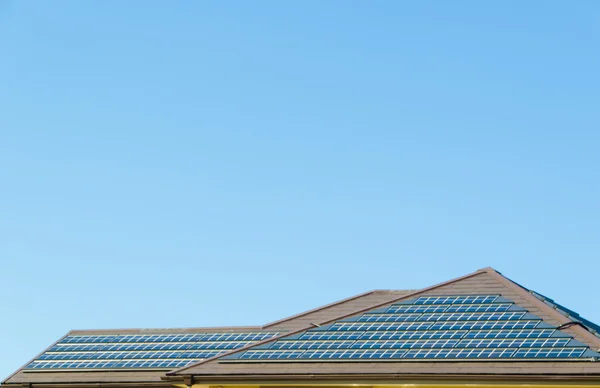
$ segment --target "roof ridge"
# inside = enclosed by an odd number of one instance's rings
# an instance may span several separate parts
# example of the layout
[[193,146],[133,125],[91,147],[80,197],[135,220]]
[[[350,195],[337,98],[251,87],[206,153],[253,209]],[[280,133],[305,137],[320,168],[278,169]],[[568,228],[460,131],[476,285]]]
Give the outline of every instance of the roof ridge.
[[[413,298],[425,292],[472,277],[485,273],[490,269],[494,271],[490,266],[465,275],[440,283],[416,291],[388,301],[375,304],[368,307],[327,320],[319,323],[322,325],[332,322],[367,311],[368,311],[393,303],[406,299]],[[312,324],[296,330],[292,331],[261,341],[212,357],[174,370],[167,373],[166,376],[174,376],[188,369],[214,361],[229,355],[238,353],[263,344],[275,341],[281,338],[299,333],[315,327]]]

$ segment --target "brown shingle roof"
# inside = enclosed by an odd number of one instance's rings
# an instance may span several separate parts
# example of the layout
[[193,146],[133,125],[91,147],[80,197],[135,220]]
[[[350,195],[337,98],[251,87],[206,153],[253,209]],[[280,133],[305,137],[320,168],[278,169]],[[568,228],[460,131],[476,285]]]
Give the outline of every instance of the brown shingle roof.
[[[120,335],[143,334],[190,334],[202,332],[219,332],[232,331],[236,332],[255,331],[267,331],[286,332],[302,328],[311,323],[319,323],[349,312],[364,308],[377,303],[382,303],[396,298],[411,292],[398,290],[375,290],[336,302],[262,326],[227,327],[165,329],[129,329],[107,330],[73,330],[66,335]],[[145,384],[154,384],[171,386],[160,379],[164,376],[164,371],[133,370],[119,371],[112,370],[102,371],[76,371],[28,372],[21,368],[5,380],[1,385],[22,384],[96,383],[136,383],[136,385]]]
[[[290,380],[307,378],[318,379],[361,377],[376,378],[395,376],[399,378],[431,376],[504,376],[508,375],[548,377],[567,376],[573,377],[592,376],[600,383],[600,362],[587,362],[559,361],[543,362],[506,361],[494,362],[483,361],[461,362],[392,362],[388,361],[350,362],[313,362],[304,360],[299,362],[226,362],[220,356],[168,373],[174,380],[186,376],[193,376],[194,381],[200,381],[260,380],[271,379]],[[386,306],[393,302],[425,295],[501,295],[553,326],[558,326],[570,322],[569,318],[552,308],[520,286],[506,278],[491,268],[485,268],[469,275],[412,293],[403,295],[396,299],[373,305],[359,311],[341,315],[325,323],[332,322],[376,308]],[[561,330],[594,350],[600,349],[600,339],[580,326],[571,326]],[[259,345],[260,343],[230,353],[236,353]],[[301,332],[310,328],[309,326],[295,332]],[[268,343],[278,338],[261,342]]]

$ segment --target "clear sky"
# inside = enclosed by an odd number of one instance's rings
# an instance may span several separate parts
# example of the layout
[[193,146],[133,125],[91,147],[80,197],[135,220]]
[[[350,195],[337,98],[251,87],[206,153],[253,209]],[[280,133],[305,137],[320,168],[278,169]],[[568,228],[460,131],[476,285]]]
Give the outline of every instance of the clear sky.
[[489,266],[597,321],[600,261],[600,5],[599,1],[305,1],[0,1],[0,376],[5,377],[70,329],[262,324],[371,289],[423,287]]

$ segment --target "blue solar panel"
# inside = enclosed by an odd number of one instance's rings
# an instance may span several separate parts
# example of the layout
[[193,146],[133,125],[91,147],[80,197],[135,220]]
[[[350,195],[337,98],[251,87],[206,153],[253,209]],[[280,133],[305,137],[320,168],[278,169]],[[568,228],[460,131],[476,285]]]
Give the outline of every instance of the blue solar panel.
[[532,329],[537,327],[540,323],[540,321],[527,320],[525,321],[516,320],[512,321],[464,321],[442,322],[432,324],[428,329],[433,330],[489,330],[512,329]]
[[588,349],[586,348],[576,347],[578,348],[564,348],[530,349],[520,349],[515,351],[514,357],[529,358],[567,358],[580,357]]
[[398,305],[394,304],[385,310],[386,313],[416,313],[437,312],[445,312],[451,306],[445,305]]
[[400,322],[417,321],[423,314],[365,314],[361,316],[355,321],[362,322]]
[[372,323],[354,322],[350,323],[343,322],[339,323],[336,323],[326,328],[324,326],[322,330],[335,331],[342,331],[365,330],[426,330],[433,325],[430,323]]
[[472,348],[492,348],[535,347],[565,347],[572,340],[568,338],[557,338],[535,339],[527,339],[513,338],[511,339],[468,339],[460,341],[457,347]]
[[464,296],[428,296],[400,302],[320,327],[315,328],[240,352],[225,356],[222,360],[261,361],[342,360],[467,360],[484,359],[505,360],[595,357],[600,357],[599,353],[591,352],[587,347],[506,299],[497,295],[468,295]]
[[422,304],[482,304],[493,303],[498,297],[498,295],[491,296],[487,295],[485,296],[442,296],[420,297],[416,299],[413,303],[417,305]]
[[357,332],[362,333],[358,338],[362,340],[370,339],[375,340],[416,339],[458,339],[462,338],[466,335],[467,331],[416,331],[377,331]]
[[273,337],[279,333],[273,332],[215,332],[211,333],[173,334],[99,335],[71,335],[66,337],[24,368],[27,370],[86,369],[169,369],[181,367],[200,360],[218,355],[233,349],[239,348],[258,341]]
[[31,364],[27,369],[32,370],[64,370],[109,369],[172,369],[186,366],[195,361],[196,360],[128,360],[126,361],[67,361],[45,362],[39,362]]
[[353,339],[357,339],[361,337],[364,333],[360,331],[352,332],[332,332],[322,331],[324,332],[316,331],[308,331],[299,336],[299,339],[304,340],[334,340]]
[[276,341],[268,348],[273,349],[328,349],[347,348],[351,346],[356,341],[341,341],[336,340],[332,341]]
[[522,330],[476,330],[465,332],[464,338],[482,339],[485,338],[547,338],[553,336],[557,331],[553,329],[524,329]]

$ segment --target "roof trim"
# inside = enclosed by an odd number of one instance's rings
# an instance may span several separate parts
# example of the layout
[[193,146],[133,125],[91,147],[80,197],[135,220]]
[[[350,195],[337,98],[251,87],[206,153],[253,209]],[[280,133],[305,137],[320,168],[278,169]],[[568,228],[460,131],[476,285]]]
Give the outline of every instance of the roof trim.
[[[387,305],[402,300],[412,298],[422,293],[441,287],[472,277],[488,272],[488,267],[463,276],[456,278],[428,287],[412,292],[397,298],[370,306],[353,312],[324,321],[320,322],[320,324],[325,324],[349,317]],[[308,325],[297,330],[289,332],[261,341],[209,358],[172,371],[165,374],[168,376],[175,376],[189,369],[218,359],[229,355],[238,353],[260,345],[274,341],[284,337],[302,332],[314,327],[313,325]]]

